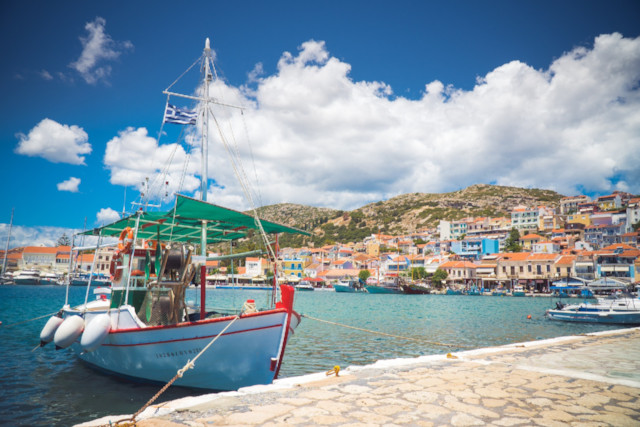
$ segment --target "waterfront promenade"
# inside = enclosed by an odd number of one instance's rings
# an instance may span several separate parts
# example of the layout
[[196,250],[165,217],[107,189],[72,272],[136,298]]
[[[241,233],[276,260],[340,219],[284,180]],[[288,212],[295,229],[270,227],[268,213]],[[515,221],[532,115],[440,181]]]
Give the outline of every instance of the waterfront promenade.
[[[639,426],[640,420],[640,328],[634,328],[481,349],[454,354],[382,361],[368,366],[343,369],[338,377],[321,373],[279,380],[269,386],[250,387],[239,391],[186,398],[149,407],[137,419],[140,427],[232,425],[236,426],[319,425],[350,426],[406,425],[425,426],[439,425],[470,426],[492,425],[499,426],[537,425],[544,426]],[[126,417],[114,415],[82,425],[107,424]]]

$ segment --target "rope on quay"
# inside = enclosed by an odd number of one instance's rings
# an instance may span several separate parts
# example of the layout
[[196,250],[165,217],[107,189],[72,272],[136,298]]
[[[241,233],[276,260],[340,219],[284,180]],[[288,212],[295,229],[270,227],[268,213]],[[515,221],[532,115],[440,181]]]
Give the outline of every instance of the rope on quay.
[[1,321],[0,324],[0,326],[6,327],[10,327],[21,324],[25,323],[44,318],[45,317],[52,316],[59,312],[59,310],[52,313],[46,314],[41,316],[26,320],[10,324],[6,325],[2,325]]
[[382,332],[365,329],[339,323],[317,318],[312,317],[304,314],[301,314],[302,317],[333,325],[342,327],[361,331],[379,335],[408,340],[420,342],[449,348],[473,348],[473,346],[458,344],[452,344],[430,341],[418,338],[407,337],[398,335],[390,334]]
[[111,422],[101,427],[120,426],[135,426],[136,424],[135,418],[146,409],[178,379],[182,377],[187,370],[194,368],[195,362],[222,334],[237,320],[241,317],[238,314],[226,327],[207,344],[196,356],[193,360],[188,360],[186,364],[182,368],[178,370],[176,375],[155,394],[151,399],[129,418],[119,420],[112,423]]

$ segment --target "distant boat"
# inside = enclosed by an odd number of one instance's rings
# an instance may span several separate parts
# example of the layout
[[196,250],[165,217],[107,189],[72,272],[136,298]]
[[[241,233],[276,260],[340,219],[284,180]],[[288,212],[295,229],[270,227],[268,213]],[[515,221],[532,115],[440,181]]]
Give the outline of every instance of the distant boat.
[[446,295],[463,295],[463,291],[459,289],[447,288],[446,293]]
[[295,286],[296,291],[314,291],[314,287],[308,282],[303,281],[296,285]]
[[596,303],[585,302],[578,304],[566,305],[560,302],[556,302],[556,309],[551,309],[546,311],[546,317],[553,320],[572,322],[614,324],[635,325],[640,325],[640,300],[627,294],[626,296],[619,296],[613,295],[608,298],[599,298]]
[[483,294],[481,290],[475,286],[472,286],[474,287],[470,287],[466,292],[466,295],[471,296],[482,296]]
[[335,292],[342,293],[346,293],[365,292],[364,288],[360,281],[355,279],[346,279],[333,284],[333,289],[334,287]]
[[522,297],[526,296],[526,293],[523,286],[521,285],[515,285],[512,292],[512,296],[517,297]]
[[43,285],[58,285],[59,283],[59,277],[55,273],[49,272],[45,272],[47,273],[42,273],[40,277],[40,284]]
[[429,284],[420,282],[411,283],[401,284],[400,287],[403,293],[408,294],[430,294],[432,289]]
[[18,274],[14,274],[13,278],[14,284],[19,285],[40,285],[40,273],[35,270],[24,270],[17,273]]
[[376,284],[366,285],[365,287],[368,293],[373,294],[402,294],[403,292],[400,286],[401,282],[398,278],[394,278],[396,279],[381,282]]
[[70,283],[71,286],[87,286],[91,280],[91,286],[110,286],[111,282],[110,278],[104,275],[100,274],[92,274],[94,275],[78,273],[71,276]]
[[495,288],[491,293],[492,296],[506,296],[507,294],[507,293],[506,289],[502,288]]

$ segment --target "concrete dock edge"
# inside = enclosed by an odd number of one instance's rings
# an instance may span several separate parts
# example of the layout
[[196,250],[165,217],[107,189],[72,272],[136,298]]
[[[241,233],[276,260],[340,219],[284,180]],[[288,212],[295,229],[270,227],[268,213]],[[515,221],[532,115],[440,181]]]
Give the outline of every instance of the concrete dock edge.
[[[432,355],[409,359],[382,360],[367,366],[351,366],[340,371],[340,376],[327,376],[324,372],[277,380],[271,385],[247,387],[237,391],[189,397],[151,406],[137,417],[138,425],[143,426],[280,425],[414,425],[418,426],[451,425],[457,426],[490,425],[510,426],[525,425],[640,426],[640,327],[535,341],[471,350],[450,355]],[[108,425],[128,415],[114,415],[90,421],[80,426]]]

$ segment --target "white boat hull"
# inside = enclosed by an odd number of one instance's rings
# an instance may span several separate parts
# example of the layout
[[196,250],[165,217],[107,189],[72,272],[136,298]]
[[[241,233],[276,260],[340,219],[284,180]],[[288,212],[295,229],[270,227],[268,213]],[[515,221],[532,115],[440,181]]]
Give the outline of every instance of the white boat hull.
[[[111,310],[112,324],[119,321],[124,328],[112,329],[102,344],[93,352],[83,352],[78,339],[72,347],[80,359],[100,370],[133,380],[149,382],[166,383],[190,360],[194,359],[235,317],[229,317],[177,324],[168,326],[141,327],[129,310]],[[245,315],[239,318],[219,337],[217,341],[198,358],[193,369],[187,371],[173,384],[187,387],[212,390],[236,390],[241,387],[259,384],[269,384],[275,379],[281,363],[285,345],[290,332],[286,325],[293,329],[298,323],[295,312],[291,317],[285,308]],[[97,316],[101,312],[86,312],[86,317]]]

